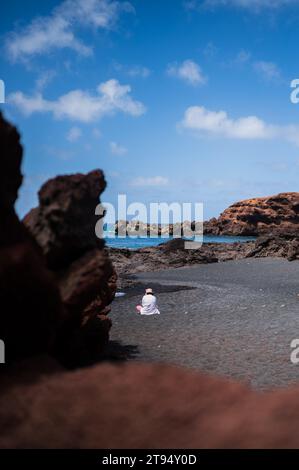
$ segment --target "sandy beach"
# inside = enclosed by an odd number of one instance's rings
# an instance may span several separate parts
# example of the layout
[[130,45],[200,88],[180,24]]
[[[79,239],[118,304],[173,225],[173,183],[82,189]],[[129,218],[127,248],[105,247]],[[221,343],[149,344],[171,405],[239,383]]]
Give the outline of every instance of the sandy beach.
[[[198,369],[245,382],[257,389],[263,389],[286,386],[299,380],[299,366],[293,365],[290,360],[290,344],[293,338],[299,338],[299,261],[291,262],[282,259],[264,258],[260,259],[248,259],[154,272],[141,273],[134,277],[137,286],[126,290],[126,296],[115,299],[112,305],[111,317],[113,324],[111,335],[112,344],[120,345],[128,360],[169,363]],[[135,312],[135,305],[139,303],[145,286],[153,286],[158,298],[161,315],[149,317],[139,316]]]

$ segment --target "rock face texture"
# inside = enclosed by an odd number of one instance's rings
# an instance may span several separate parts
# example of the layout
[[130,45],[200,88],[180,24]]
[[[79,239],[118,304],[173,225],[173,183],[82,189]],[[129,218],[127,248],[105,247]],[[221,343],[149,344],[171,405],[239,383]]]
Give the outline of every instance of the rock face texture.
[[22,179],[20,168],[23,153],[19,135],[16,129],[6,122],[0,113],[1,170],[0,181],[0,215],[1,219],[0,242],[0,302],[1,306],[0,325],[0,337],[5,343],[6,362],[16,358],[34,354],[47,350],[54,341],[56,332],[63,318],[63,308],[61,303],[59,291],[51,274],[47,269],[41,252],[30,234],[19,220],[14,209],[14,205]]
[[204,223],[204,232],[207,234],[224,235],[239,235],[254,236],[271,233],[273,231],[278,231],[282,233],[286,231],[293,231],[299,229],[299,192],[291,192],[289,193],[281,193],[277,195],[269,197],[250,199],[238,202],[226,209],[218,218],[214,218],[209,221]]
[[116,288],[116,274],[102,240],[95,236],[95,226],[99,218],[94,211],[99,202],[99,197],[106,185],[102,171],[95,171],[85,175],[80,174],[58,177],[47,182],[39,192],[40,206],[29,213],[22,224],[15,213],[14,206],[22,179],[20,168],[23,153],[18,132],[0,116],[0,138],[2,151],[1,156],[2,169],[0,177],[0,210],[1,220],[0,243],[0,300],[1,304],[0,327],[0,337],[5,343],[7,360],[51,350],[62,360],[71,365],[75,364],[101,352],[108,341],[111,322],[107,316]]
[[24,223],[36,240],[44,253],[48,267],[53,273],[58,284],[66,314],[65,321],[58,342],[58,354],[69,364],[76,363],[93,354],[99,354],[108,341],[111,322],[107,316],[109,306],[115,295],[117,277],[107,251],[104,246],[104,240],[96,237],[95,227],[100,217],[95,215],[95,210],[99,203],[99,198],[106,186],[103,173],[98,170],[85,175],[77,174],[57,177],[45,183],[39,191],[39,206],[29,212],[24,219]]
[[147,237],[148,236],[163,236],[188,237],[192,237],[195,235],[202,235],[202,224],[188,221],[174,223],[164,224],[151,224],[136,220],[124,221],[126,220],[118,220],[115,225],[115,233],[119,235],[126,236],[126,235],[133,236]]
[[56,270],[65,267],[88,251],[97,248],[103,248],[105,242],[97,238],[95,234],[95,226],[99,217],[95,215],[95,209],[99,202],[99,197],[106,187],[106,183],[102,171],[97,170],[85,175],[79,174],[59,176],[46,182],[39,191],[39,207],[32,210],[24,217],[24,222],[42,249],[50,269]]
[[298,385],[288,389],[264,393],[254,392],[242,384],[223,379],[165,365],[131,364],[114,366],[105,364],[70,372],[55,369],[55,364],[41,362],[37,364],[22,364],[15,376],[12,370],[8,376],[1,374],[0,448],[154,448],[298,448],[299,396]]
[[123,288],[132,284],[132,282],[126,279],[126,276],[135,273],[149,271],[154,271],[191,265],[213,263],[247,257],[255,246],[255,242],[239,243],[204,243],[200,249],[185,250],[185,243],[183,239],[177,238],[160,245],[152,247],[143,248],[136,250],[131,250],[111,248],[109,251],[111,260],[117,271],[119,279],[119,287]]
[[282,257],[286,258],[290,261],[295,261],[293,260],[299,259],[299,233],[287,232],[285,233],[274,233],[258,237],[252,248],[246,255],[246,257]]

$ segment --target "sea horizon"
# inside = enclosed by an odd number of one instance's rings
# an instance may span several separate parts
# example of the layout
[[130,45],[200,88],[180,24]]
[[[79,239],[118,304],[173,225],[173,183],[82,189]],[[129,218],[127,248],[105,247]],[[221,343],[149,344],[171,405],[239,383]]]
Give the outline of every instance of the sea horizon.
[[[173,239],[173,236],[165,237],[142,237],[134,236],[118,237],[116,234],[113,238],[110,231],[103,237],[106,242],[106,245],[110,248],[117,248],[135,250],[142,248],[157,246],[161,244],[165,243]],[[256,237],[250,236],[231,236],[223,235],[219,236],[211,235],[203,235],[203,243],[226,243],[231,244],[237,242],[245,242],[252,241],[256,239]],[[199,237],[195,237],[192,241],[199,241]]]

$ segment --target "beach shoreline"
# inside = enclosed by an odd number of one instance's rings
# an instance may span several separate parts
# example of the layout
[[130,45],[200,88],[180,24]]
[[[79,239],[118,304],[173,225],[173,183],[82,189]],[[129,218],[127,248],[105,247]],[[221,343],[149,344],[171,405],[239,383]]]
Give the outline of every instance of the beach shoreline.
[[[127,348],[129,361],[158,362],[182,366],[245,382],[255,389],[261,390],[287,386],[299,380],[299,368],[290,362],[290,343],[294,338],[299,337],[298,292],[297,280],[299,273],[299,261],[291,262],[277,258],[251,258],[214,264],[207,264],[136,274],[128,277],[133,281],[132,287],[128,286],[124,291],[127,295],[114,300],[110,317],[113,323],[110,340]],[[146,286],[152,286],[156,292],[161,315],[145,318],[138,316],[134,310]]]

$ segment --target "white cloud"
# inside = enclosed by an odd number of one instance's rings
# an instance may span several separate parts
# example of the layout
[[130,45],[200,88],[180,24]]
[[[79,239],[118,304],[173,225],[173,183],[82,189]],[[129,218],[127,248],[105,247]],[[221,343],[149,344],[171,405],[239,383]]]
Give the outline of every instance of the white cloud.
[[167,70],[167,74],[171,76],[179,78],[194,86],[203,84],[207,81],[203,74],[201,68],[198,64],[191,60],[186,60],[180,64],[177,63],[169,64]]
[[182,127],[193,131],[202,136],[207,135],[235,139],[246,139],[250,140],[257,139],[280,139],[285,140],[299,146],[299,126],[293,124],[284,126],[272,125],[255,116],[241,117],[237,119],[230,119],[225,111],[211,111],[199,106],[194,106],[188,108],[185,112],[184,118],[181,124]]
[[224,111],[217,111],[219,112],[210,111],[203,107],[197,106],[193,106],[186,110],[183,122],[183,127],[198,131],[221,135],[225,137],[236,138],[240,139],[263,138],[268,137],[268,131],[267,127],[263,121],[254,116],[251,116],[235,120],[229,119],[227,113]]
[[108,30],[112,29],[115,25],[121,12],[124,11],[135,11],[129,2],[121,2],[113,0],[66,0],[53,9],[50,15],[33,19],[29,25],[20,31],[15,31],[8,34],[5,45],[9,56],[13,61],[23,61],[33,56],[40,54],[47,53],[55,49],[69,48],[75,51],[79,54],[87,56],[92,54],[92,48],[86,45],[76,38],[76,32],[79,27],[91,27],[94,29],[102,28]]
[[275,80],[279,79],[281,76],[280,70],[276,64],[272,62],[262,61],[258,61],[253,64],[253,66],[257,73],[259,73],[264,79],[268,81]]
[[51,101],[44,98],[41,93],[37,93],[32,96],[25,95],[20,91],[10,94],[7,99],[7,102],[13,105],[26,115],[29,116],[34,113],[52,113],[56,119],[62,119],[64,118],[76,121],[87,122],[92,122],[106,115],[110,115],[118,111],[134,116],[139,116],[145,113],[146,109],[142,103],[133,99],[130,95],[131,89],[130,85],[121,85],[115,78],[101,84],[97,88],[97,94],[91,94],[87,91],[79,90],[73,90],[64,95],[60,96],[56,101]]
[[162,176],[146,177],[142,177],[140,176],[131,181],[131,186],[140,187],[150,187],[165,186],[169,184],[169,182],[168,178]]
[[185,0],[184,3],[186,10],[200,10],[204,8],[225,7],[234,7],[246,9],[254,13],[259,13],[266,9],[271,10],[269,9],[276,10],[280,8],[299,4],[299,0]]
[[77,141],[82,135],[82,132],[80,128],[76,127],[72,127],[69,131],[67,135],[67,140],[72,143]]
[[110,150],[113,155],[123,156],[124,155],[127,153],[127,148],[124,147],[115,142],[110,142],[109,147],[110,145]]
[[202,5],[209,6],[233,6],[245,8],[250,9],[254,11],[257,11],[264,8],[271,8],[273,9],[285,6],[299,4],[299,0],[205,0]]

